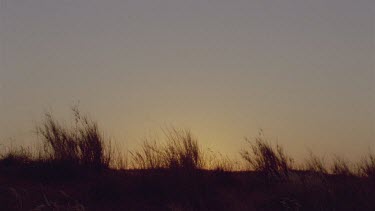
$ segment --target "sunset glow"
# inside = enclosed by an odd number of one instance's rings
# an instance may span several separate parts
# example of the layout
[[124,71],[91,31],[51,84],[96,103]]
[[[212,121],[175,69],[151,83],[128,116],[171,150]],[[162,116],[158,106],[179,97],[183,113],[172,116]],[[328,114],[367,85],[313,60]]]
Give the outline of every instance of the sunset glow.
[[171,125],[180,128],[189,128],[198,138],[202,145],[235,157],[244,144],[244,137],[255,137],[261,128],[270,140],[282,144],[293,157],[304,158],[308,148],[320,155],[339,154],[351,159],[359,159],[363,153],[375,149],[375,78],[374,1],[367,0],[351,1],[347,0],[275,1],[233,1],[217,0],[177,1],[173,0],[157,1],[136,0],[132,1],[92,0],[70,1],[19,1],[1,0],[0,18],[0,144],[29,144],[34,140],[33,129],[45,110],[52,110],[57,117],[69,121],[70,107],[77,104],[94,119],[98,121],[106,134],[128,149],[136,148],[144,135],[160,132],[160,128]]

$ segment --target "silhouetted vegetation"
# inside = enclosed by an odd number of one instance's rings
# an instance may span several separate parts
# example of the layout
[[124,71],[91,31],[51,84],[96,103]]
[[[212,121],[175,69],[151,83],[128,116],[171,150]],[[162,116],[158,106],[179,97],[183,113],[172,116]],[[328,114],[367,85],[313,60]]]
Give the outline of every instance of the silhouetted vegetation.
[[249,166],[251,170],[254,170],[262,174],[267,181],[268,182],[273,182],[279,180],[287,179],[292,168],[293,159],[286,155],[282,147],[277,144],[275,149],[270,143],[268,143],[261,135],[256,138],[254,144],[250,139],[246,139],[250,146],[250,150],[242,150],[241,153],[242,158],[246,161]]
[[305,165],[305,170],[310,171],[316,173],[325,174],[329,173],[328,172],[325,162],[324,158],[321,158],[315,155],[310,151],[309,154],[310,154],[308,159],[306,160]]
[[354,174],[354,173],[349,163],[350,162],[342,159],[343,158],[335,157],[333,161],[333,164],[331,168],[331,172],[336,175],[353,176]]
[[78,165],[87,167],[102,168],[107,168],[111,161],[110,145],[107,145],[102,135],[99,130],[96,122],[89,120],[87,116],[82,116],[77,108],[73,108],[75,120],[75,125],[71,127],[62,126],[58,121],[56,121],[50,113],[45,114],[45,119],[41,126],[37,128],[37,132],[42,136],[44,147],[44,156],[48,159],[55,162],[64,163],[68,165]]
[[133,167],[141,169],[176,169],[193,170],[201,168],[204,166],[204,161],[202,153],[197,141],[192,135],[190,131],[186,130],[179,130],[175,128],[172,128],[164,131],[165,138],[165,142],[159,144],[155,141],[145,140],[142,145],[140,151],[132,152],[131,153],[133,160]]
[[363,159],[359,165],[359,175],[370,178],[375,180],[375,155],[370,153]]
[[190,131],[173,128],[165,129],[161,140],[152,137],[144,140],[140,148],[129,152],[129,157],[115,148],[99,129],[98,124],[80,113],[77,109],[73,109],[74,119],[72,126],[66,126],[57,121],[49,112],[37,130],[43,146],[37,149],[19,147],[5,147],[0,156],[0,202],[2,210],[375,210],[375,156],[371,153],[364,157],[359,163],[355,164],[336,156],[332,160],[331,165],[327,168],[327,161],[310,152],[309,158],[298,166],[279,144],[274,145],[261,134],[253,139],[245,139],[248,147],[240,152],[244,166],[225,155],[209,150],[204,150]]
[[21,165],[30,163],[32,155],[31,150],[23,147],[13,148],[15,147],[9,147],[11,148],[7,148],[4,153],[0,155],[0,165],[4,165],[8,166],[15,165]]

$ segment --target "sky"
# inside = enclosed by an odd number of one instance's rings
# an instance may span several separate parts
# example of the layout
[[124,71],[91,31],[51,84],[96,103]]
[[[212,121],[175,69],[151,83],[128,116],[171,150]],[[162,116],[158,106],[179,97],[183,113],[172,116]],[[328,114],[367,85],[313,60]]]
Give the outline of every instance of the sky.
[[270,141],[281,144],[289,154],[297,158],[304,158],[309,150],[323,156],[340,155],[354,160],[375,148],[375,3],[371,0],[216,0],[76,0],[0,0],[0,143],[3,147],[10,144],[31,144],[35,139],[34,128],[42,119],[44,111],[52,111],[58,119],[67,122],[71,120],[70,107],[78,104],[81,110],[97,121],[107,136],[119,143],[126,149],[135,149],[144,137],[152,136],[163,128],[171,126],[190,129],[199,140],[201,145],[234,157],[246,144],[243,137],[255,138],[261,128]]

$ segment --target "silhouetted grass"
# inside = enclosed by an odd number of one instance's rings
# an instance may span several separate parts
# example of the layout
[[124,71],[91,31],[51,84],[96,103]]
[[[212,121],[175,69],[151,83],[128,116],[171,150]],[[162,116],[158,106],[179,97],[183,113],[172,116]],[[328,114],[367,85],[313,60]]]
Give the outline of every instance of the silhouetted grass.
[[163,154],[164,152],[162,146],[158,145],[156,141],[150,141],[146,139],[143,143],[142,142],[141,148],[139,151],[131,152],[130,153],[132,157],[132,164],[134,168],[143,169],[156,169],[165,168],[166,164],[165,159]]
[[32,158],[32,154],[29,148],[25,148],[21,146],[19,147],[12,147],[6,148],[5,153],[4,151],[1,155],[0,153],[0,165],[5,165],[9,166],[16,165],[23,165],[28,164],[31,162]]
[[208,153],[206,152],[204,156],[206,168],[210,170],[221,172],[229,172],[237,170],[239,170],[239,163],[227,156],[220,153],[214,152],[210,150],[209,149]]
[[199,169],[204,167],[204,163],[203,152],[200,148],[197,141],[193,136],[189,130],[181,130],[174,128],[172,128],[164,131],[165,138],[164,142],[160,143],[154,140],[153,141],[147,140],[144,141],[139,151],[131,152],[133,164],[134,168],[147,169],[177,169],[192,170]]
[[180,130],[173,128],[165,131],[166,139],[166,145],[164,149],[165,159],[167,167],[173,169],[183,169],[192,170],[196,169],[203,168],[205,164],[203,157],[203,153],[198,144],[197,139],[193,137],[192,133],[188,130]]
[[251,149],[245,149],[241,151],[241,156],[247,163],[251,169],[260,172],[268,182],[279,180],[283,180],[289,177],[289,173],[292,168],[293,159],[286,155],[283,149],[280,145],[276,145],[276,147],[274,147],[269,143],[261,135],[255,139],[253,143],[250,139],[246,139]]
[[274,145],[261,135],[253,140],[247,139],[248,147],[240,152],[247,169],[241,172],[237,162],[225,155],[210,151],[204,151],[190,131],[173,128],[165,130],[163,139],[145,139],[138,151],[131,151],[129,158],[103,136],[96,123],[81,115],[77,109],[73,109],[75,123],[69,127],[62,124],[47,113],[43,122],[37,129],[42,140],[42,147],[34,151],[29,148],[19,147],[6,148],[0,155],[0,204],[2,210],[214,210],[375,210],[375,155],[370,153],[358,163],[354,164],[335,156],[331,165],[327,169],[326,161],[311,153],[309,159],[300,164],[304,167],[296,168],[292,158],[288,156],[280,145]]
[[324,175],[328,173],[328,171],[325,162],[324,158],[321,158],[315,155],[310,151],[309,153],[309,157],[305,162],[305,170],[316,173],[324,174]]
[[333,161],[333,163],[331,167],[331,172],[336,175],[353,176],[354,174],[354,172],[352,170],[349,162],[341,158],[336,156]]
[[358,165],[359,171],[359,175],[362,176],[373,179],[375,182],[375,155],[371,153],[369,153],[366,157],[362,159],[360,163]]
[[78,165],[93,168],[108,168],[112,158],[109,142],[106,143],[102,134],[99,130],[96,122],[92,121],[86,116],[82,116],[78,110],[74,108],[73,111],[75,119],[75,125],[70,127],[61,125],[58,121],[53,118],[52,114],[46,113],[44,122],[37,129],[38,134],[40,134],[43,140],[44,151],[44,155],[49,159],[59,163],[63,163],[67,165]]

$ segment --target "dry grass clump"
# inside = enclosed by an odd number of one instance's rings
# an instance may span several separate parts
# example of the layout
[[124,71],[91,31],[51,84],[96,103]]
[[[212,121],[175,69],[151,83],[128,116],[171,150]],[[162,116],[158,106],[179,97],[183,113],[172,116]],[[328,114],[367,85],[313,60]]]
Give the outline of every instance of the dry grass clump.
[[366,157],[362,159],[358,166],[359,175],[362,176],[370,178],[375,179],[375,154],[369,153]]
[[271,181],[283,179],[287,178],[291,169],[292,169],[293,159],[286,155],[283,149],[280,145],[276,145],[276,148],[266,141],[261,133],[260,136],[255,139],[255,143],[248,139],[246,139],[250,146],[250,150],[245,150],[241,151],[241,156],[246,162],[252,170],[258,171],[264,175],[267,180]]
[[111,154],[111,158],[109,167],[113,169],[119,170],[123,170],[128,169],[129,165],[129,163],[127,151],[121,151],[121,147],[120,149],[118,146],[113,148],[112,147],[108,147],[112,149],[113,150],[109,153]]
[[130,153],[132,157],[132,164],[134,168],[143,169],[156,169],[163,168],[165,167],[165,163],[163,154],[163,150],[161,146],[157,144],[156,140],[151,141],[147,139],[146,138],[143,142],[139,151],[131,152]]
[[227,156],[220,156],[216,161],[213,170],[225,172],[231,172],[235,170],[236,170],[236,162],[235,162]]
[[173,169],[196,169],[203,168],[204,164],[203,153],[198,144],[197,139],[193,137],[192,133],[188,130],[180,130],[173,128],[165,131],[166,139],[166,145],[164,149],[165,159],[167,167]]
[[13,147],[6,148],[5,152],[1,153],[0,156],[0,164],[5,165],[9,165],[26,164],[31,162],[32,158],[32,154],[30,149],[21,146],[17,148]]
[[347,161],[341,158],[336,156],[337,157],[334,157],[332,166],[331,167],[331,172],[336,175],[353,176],[354,174],[350,166],[350,163]]
[[47,159],[71,165],[72,164],[83,165],[83,166],[100,168],[104,167],[108,167],[111,160],[111,154],[110,145],[106,145],[105,141],[102,134],[99,130],[97,123],[91,120],[86,116],[82,116],[78,110],[73,107],[73,111],[75,119],[75,125],[71,127],[62,126],[57,120],[56,121],[50,113],[46,113],[44,122],[37,129],[38,134],[42,137],[45,155]]
[[161,168],[176,169],[188,169],[190,170],[204,168],[204,161],[203,152],[200,148],[197,141],[193,136],[189,130],[181,130],[173,128],[164,131],[165,138],[165,142],[160,144],[155,140],[151,141],[146,139],[143,143],[140,150],[135,152],[131,152],[133,166],[136,168],[145,169],[157,169]]
[[310,151],[309,154],[310,154],[308,159],[306,160],[305,165],[305,170],[310,171],[315,173],[326,174],[328,173],[328,171],[326,167],[324,158],[319,158],[319,157],[315,155]]
[[224,155],[219,152],[215,152],[209,149],[207,150],[205,154],[205,166],[208,170],[212,170],[222,172],[230,172],[241,169],[239,167],[239,163],[232,159],[226,155]]
[[231,159],[227,156],[225,156],[221,154],[219,154],[219,156],[215,159],[214,164],[212,169],[216,171],[227,172],[231,172],[238,169],[236,167],[236,164],[238,164],[238,163]]

